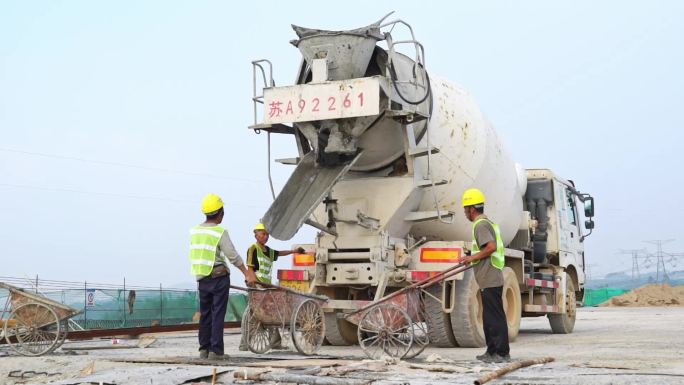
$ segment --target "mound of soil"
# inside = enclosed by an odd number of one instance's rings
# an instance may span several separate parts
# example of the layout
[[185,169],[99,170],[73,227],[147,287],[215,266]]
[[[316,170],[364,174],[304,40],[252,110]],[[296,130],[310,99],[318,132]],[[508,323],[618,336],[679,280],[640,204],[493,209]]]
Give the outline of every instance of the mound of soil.
[[671,286],[667,284],[648,284],[621,295],[614,297],[598,306],[621,306],[636,307],[659,306],[684,306],[684,286]]

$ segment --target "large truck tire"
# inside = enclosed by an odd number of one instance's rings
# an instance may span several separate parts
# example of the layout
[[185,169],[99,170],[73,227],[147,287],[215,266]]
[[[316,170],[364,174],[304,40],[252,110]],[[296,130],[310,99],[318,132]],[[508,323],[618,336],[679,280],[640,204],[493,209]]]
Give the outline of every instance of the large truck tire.
[[453,334],[459,347],[470,347],[472,348],[485,346],[485,341],[482,318],[483,311],[482,302],[478,286],[472,269],[466,271],[462,280],[456,281],[456,302],[450,316]]
[[514,342],[519,333],[521,319],[522,301],[519,284],[514,270],[506,266],[503,270],[503,274],[504,282],[502,294],[502,300],[507,321],[508,329],[508,336],[509,342]]
[[[442,311],[442,304],[438,301],[428,295],[424,295],[424,301],[429,340],[432,345],[440,347],[454,347],[458,346],[452,330],[450,315]],[[442,292],[442,285],[434,285],[427,288],[426,291],[437,298],[441,298]]]
[[336,313],[325,313],[325,338],[332,346],[346,346],[358,343],[357,326],[346,320],[338,318]]
[[575,288],[571,277],[566,275],[566,287],[565,300],[566,312],[563,314],[549,314],[547,315],[552,330],[554,334],[569,334],[573,331],[576,318],[576,299]]

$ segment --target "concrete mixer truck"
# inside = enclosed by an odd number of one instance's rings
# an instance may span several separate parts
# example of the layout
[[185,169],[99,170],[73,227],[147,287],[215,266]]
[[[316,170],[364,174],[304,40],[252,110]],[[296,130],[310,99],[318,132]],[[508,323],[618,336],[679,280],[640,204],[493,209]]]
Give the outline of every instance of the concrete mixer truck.
[[[594,198],[579,191],[571,180],[561,178],[549,169],[525,169],[513,161],[493,128],[468,93],[459,86],[427,72],[423,45],[417,40],[410,25],[402,20],[384,21],[387,17],[364,28],[342,31],[329,31],[292,26],[298,38],[291,42],[303,55],[294,85],[275,87],[270,60],[254,60],[254,125],[249,127],[257,133],[273,134],[292,135],[298,155],[278,162],[297,166],[262,219],[273,237],[289,241],[305,223],[319,230],[314,242],[304,246],[310,253],[295,255],[292,268],[278,271],[279,283],[331,298],[324,308],[326,340],[335,346],[356,343],[357,327],[345,319],[346,314],[458,263],[469,252],[473,226],[463,215],[459,199],[465,190],[474,186],[486,194],[486,213],[498,224],[506,246],[503,299],[511,341],[518,335],[521,317],[547,316],[553,333],[572,333],[576,307],[583,299],[585,280],[584,241],[593,229]],[[424,297],[426,331],[431,344],[447,347],[484,347],[481,298],[471,270],[428,288]],[[411,38],[396,41],[392,34],[402,30]]]

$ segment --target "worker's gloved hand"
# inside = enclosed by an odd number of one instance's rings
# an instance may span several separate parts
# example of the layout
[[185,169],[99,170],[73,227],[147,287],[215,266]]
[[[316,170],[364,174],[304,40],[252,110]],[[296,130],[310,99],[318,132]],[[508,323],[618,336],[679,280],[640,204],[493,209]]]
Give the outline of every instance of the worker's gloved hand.
[[300,247],[299,247],[293,251],[295,251],[295,252],[299,254],[303,254],[307,252],[306,251],[304,248]]

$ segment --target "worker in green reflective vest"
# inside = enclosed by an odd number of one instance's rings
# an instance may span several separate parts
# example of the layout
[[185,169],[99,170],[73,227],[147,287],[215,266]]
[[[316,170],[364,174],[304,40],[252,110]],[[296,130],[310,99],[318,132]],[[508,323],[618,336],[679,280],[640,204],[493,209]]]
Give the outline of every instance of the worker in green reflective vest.
[[[297,253],[303,254],[306,251],[300,247],[295,250],[275,250],[266,245],[269,239],[269,233],[263,223],[257,223],[253,230],[256,242],[250,246],[247,252],[247,266],[249,270],[254,271],[257,278],[257,282],[262,282],[268,284],[272,284],[272,272],[273,264],[279,257]],[[281,348],[281,337],[277,327],[269,328],[271,348],[276,349]],[[246,333],[243,327],[243,331],[239,350],[244,351],[248,350]]]
[[272,266],[279,256],[284,256],[293,254],[298,252],[303,254],[306,251],[301,247],[296,250],[275,250],[266,245],[269,239],[269,233],[266,229],[264,223],[258,223],[253,230],[256,242],[250,246],[247,252],[247,267],[255,272],[258,281],[270,284],[272,283]]
[[471,254],[463,260],[473,266],[473,272],[480,289],[483,307],[483,327],[488,351],[475,357],[479,360],[486,362],[506,362],[510,360],[507,321],[502,302],[504,257],[505,250],[498,225],[484,215],[485,197],[479,189],[469,189],[463,194],[462,203],[465,215],[473,224],[473,230]]
[[199,331],[198,335],[200,358],[219,360],[227,358],[224,354],[223,329],[225,315],[229,298],[230,276],[228,261],[240,270],[245,276],[247,284],[252,284],[257,280],[254,272],[246,268],[245,264],[235,249],[226,230],[220,226],[224,216],[224,205],[220,197],[214,194],[207,194],[202,203],[202,211],[206,218],[204,222],[190,229],[190,252],[191,272],[196,278],[198,285],[200,312]]

